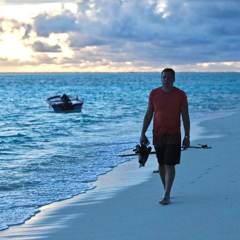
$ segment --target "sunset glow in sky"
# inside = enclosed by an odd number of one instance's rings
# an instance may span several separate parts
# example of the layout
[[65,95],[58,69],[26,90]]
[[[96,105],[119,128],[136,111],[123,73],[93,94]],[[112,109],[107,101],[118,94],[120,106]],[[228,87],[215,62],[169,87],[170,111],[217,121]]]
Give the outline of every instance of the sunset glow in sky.
[[172,67],[177,71],[219,71],[223,72],[232,71],[240,72],[240,30],[239,26],[240,18],[240,7],[239,0],[123,0],[64,0],[60,1],[54,0],[0,0],[0,72],[139,72],[160,71],[166,67]]

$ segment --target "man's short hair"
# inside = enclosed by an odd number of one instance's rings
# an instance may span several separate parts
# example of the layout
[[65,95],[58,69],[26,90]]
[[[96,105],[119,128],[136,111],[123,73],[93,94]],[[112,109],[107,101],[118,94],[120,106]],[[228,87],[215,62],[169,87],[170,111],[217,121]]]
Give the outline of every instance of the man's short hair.
[[162,71],[161,76],[162,76],[164,72],[171,72],[175,80],[175,71],[171,68],[166,68]]

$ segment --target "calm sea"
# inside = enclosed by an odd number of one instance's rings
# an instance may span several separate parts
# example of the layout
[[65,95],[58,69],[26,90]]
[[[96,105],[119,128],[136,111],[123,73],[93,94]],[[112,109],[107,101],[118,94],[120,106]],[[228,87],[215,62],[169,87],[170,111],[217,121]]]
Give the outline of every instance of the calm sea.
[[[0,230],[5,229],[12,225],[21,224],[39,211],[39,207],[54,202],[66,199],[94,188],[93,182],[102,174],[106,173],[122,162],[130,159],[117,157],[125,150],[133,147],[138,143],[143,119],[147,105],[150,90],[160,86],[160,73],[81,74],[74,73],[70,74],[0,74],[0,101],[1,105],[0,126]],[[210,112],[233,110],[239,109],[240,97],[240,74],[236,73],[178,73],[176,77],[175,85],[187,93],[189,102],[191,119],[201,117]],[[45,100],[48,97],[64,93],[72,95],[77,95],[85,101],[81,113],[55,113],[48,106]],[[151,137],[151,127],[147,135]]]

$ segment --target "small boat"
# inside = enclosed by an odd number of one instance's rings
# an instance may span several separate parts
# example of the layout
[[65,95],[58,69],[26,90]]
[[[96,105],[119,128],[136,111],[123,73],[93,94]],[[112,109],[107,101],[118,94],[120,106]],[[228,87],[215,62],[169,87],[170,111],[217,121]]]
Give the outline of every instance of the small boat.
[[79,97],[74,97],[69,95],[63,94],[62,96],[60,95],[54,96],[46,99],[46,100],[49,105],[49,106],[53,108],[54,112],[60,113],[61,112],[81,112],[83,103],[83,100],[78,98]]

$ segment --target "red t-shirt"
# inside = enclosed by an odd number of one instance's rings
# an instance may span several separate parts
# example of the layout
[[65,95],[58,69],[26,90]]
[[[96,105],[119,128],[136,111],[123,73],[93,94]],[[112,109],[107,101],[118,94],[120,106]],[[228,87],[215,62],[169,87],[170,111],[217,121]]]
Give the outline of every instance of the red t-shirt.
[[181,114],[181,107],[188,106],[187,96],[186,96],[185,92],[173,86],[173,90],[169,92],[164,92],[160,86],[159,88],[153,89],[150,94],[149,99],[149,105],[152,105],[154,109],[153,128],[153,135],[158,136],[165,134],[180,134],[180,130],[181,120],[180,118]]

